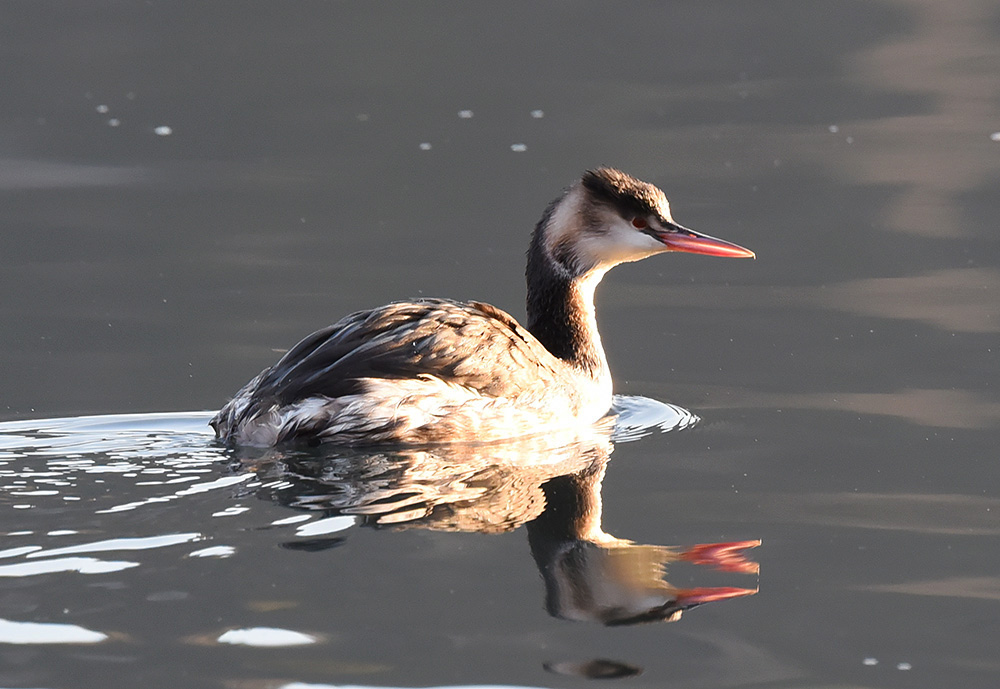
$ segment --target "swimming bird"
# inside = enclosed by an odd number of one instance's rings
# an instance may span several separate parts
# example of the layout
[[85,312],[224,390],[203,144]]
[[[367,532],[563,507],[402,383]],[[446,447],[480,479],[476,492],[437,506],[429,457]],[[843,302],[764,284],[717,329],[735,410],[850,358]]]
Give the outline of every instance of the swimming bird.
[[606,272],[615,265],[673,251],[728,257],[754,257],[752,250],[690,230],[674,222],[663,191],[614,168],[589,170],[547,207],[532,235],[527,255],[526,326],[520,325],[511,315],[489,304],[429,298],[398,302],[354,313],[306,337],[237,392],[210,422],[219,439],[235,445],[271,446],[288,441],[333,442],[350,445],[490,442],[593,424],[608,414],[612,401],[612,381],[595,318],[594,291]]

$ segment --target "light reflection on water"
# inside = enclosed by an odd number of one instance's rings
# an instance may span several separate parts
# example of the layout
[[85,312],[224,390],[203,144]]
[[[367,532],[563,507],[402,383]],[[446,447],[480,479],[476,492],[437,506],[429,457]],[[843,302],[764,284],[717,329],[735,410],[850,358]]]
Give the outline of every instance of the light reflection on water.
[[24,645],[29,644],[89,644],[98,643],[109,638],[106,634],[89,630],[77,625],[52,623],[17,622],[0,619],[0,643]]
[[[115,488],[88,499],[88,506],[96,515],[132,510],[144,505],[163,503],[206,492],[226,489],[245,483],[244,490],[259,487],[252,473],[227,475],[225,469],[232,456],[224,447],[212,441],[212,431],[207,425],[214,412],[127,414],[19,421],[0,423],[0,488],[9,508],[19,510],[51,505],[52,501],[75,502],[82,498],[73,490],[83,484],[122,480]],[[634,441],[651,433],[684,429],[697,423],[698,418],[683,408],[644,398],[619,396],[615,397],[616,424],[611,440],[618,442]],[[228,506],[215,516],[233,516],[246,508]],[[36,458],[44,458],[44,465],[39,465]]]
[[[40,578],[43,589],[59,581],[42,575],[105,575],[143,568],[156,575],[157,567],[175,568],[184,558],[224,560],[239,555],[238,534],[262,532],[292,550],[317,551],[343,544],[339,533],[356,525],[416,527],[442,531],[501,532],[527,523],[532,553],[546,582],[548,611],[555,617],[615,624],[678,619],[683,610],[708,602],[753,594],[757,589],[726,587],[675,588],[661,579],[667,563],[688,563],[733,573],[756,574],[757,566],[742,555],[759,542],[711,544],[684,548],[636,545],[601,530],[601,482],[614,443],[694,426],[698,418],[680,408],[637,397],[617,397],[615,429],[599,426],[565,446],[563,437],[537,437],[513,444],[383,452],[231,450],[215,443],[205,424],[212,413],[138,414],[0,423],[0,509],[5,509],[6,545],[0,552],[0,577],[15,579]],[[0,644],[101,643],[112,634],[67,624],[9,620],[0,625]],[[200,643],[278,647],[322,642],[322,633],[264,626],[234,628],[191,636]],[[185,600],[188,592],[167,590],[148,594],[147,601]],[[305,513],[275,518],[273,504]]]

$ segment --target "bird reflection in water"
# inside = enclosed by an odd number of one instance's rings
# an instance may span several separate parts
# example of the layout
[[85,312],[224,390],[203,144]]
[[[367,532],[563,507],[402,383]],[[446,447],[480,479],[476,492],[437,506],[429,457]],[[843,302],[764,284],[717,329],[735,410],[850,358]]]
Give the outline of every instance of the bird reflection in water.
[[[255,459],[245,455],[238,460],[244,469],[256,471],[264,483],[257,496],[294,508],[330,516],[351,515],[358,525],[379,528],[420,528],[441,531],[502,533],[526,524],[531,552],[545,582],[547,611],[556,618],[616,625],[678,620],[682,611],[704,603],[751,595],[757,588],[715,587],[677,588],[663,579],[667,564],[683,561],[733,573],[758,574],[758,564],[746,559],[745,550],[759,545],[759,540],[678,547],[636,544],[603,532],[601,486],[613,447],[610,422],[570,436],[547,435],[498,444],[369,450],[326,447],[304,450],[268,450]],[[288,545],[304,550],[319,550],[339,544],[340,538],[312,540],[300,539]]]

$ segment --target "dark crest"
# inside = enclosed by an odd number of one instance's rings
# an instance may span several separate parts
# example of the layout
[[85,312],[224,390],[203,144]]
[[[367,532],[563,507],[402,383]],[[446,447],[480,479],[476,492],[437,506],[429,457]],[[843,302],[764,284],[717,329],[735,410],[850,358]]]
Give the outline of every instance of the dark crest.
[[615,207],[621,215],[657,215],[664,198],[663,192],[655,186],[642,181],[616,169],[604,167],[586,171],[582,178],[582,184],[594,197]]

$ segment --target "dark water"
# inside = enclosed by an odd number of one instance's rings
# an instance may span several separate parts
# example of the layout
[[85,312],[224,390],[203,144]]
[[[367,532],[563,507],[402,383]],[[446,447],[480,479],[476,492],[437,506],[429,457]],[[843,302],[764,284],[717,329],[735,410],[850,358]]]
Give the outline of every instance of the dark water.
[[[988,1],[900,2],[451,3],[25,3],[4,5],[0,68],[0,390],[0,634],[0,685],[4,687],[583,686],[600,676],[635,687],[996,687],[1000,675],[999,468],[1000,246],[1000,9]],[[354,309],[421,294],[485,300],[520,315],[526,237],[547,202],[586,167],[613,164],[665,188],[680,223],[754,248],[756,262],[669,255],[614,270],[598,294],[602,330],[618,392],[676,403],[701,417],[697,425],[610,446],[601,437],[566,449],[521,447],[503,456],[237,456],[212,445],[202,423],[236,388],[304,334]],[[600,601],[659,604],[703,587],[757,588],[759,593],[698,606],[676,621],[606,627]],[[547,506],[591,504],[603,500],[601,527],[566,520]],[[691,547],[762,540],[754,551]],[[50,422],[79,415],[166,413]],[[665,564],[669,583],[656,588],[650,574]],[[759,576],[726,557],[760,562]],[[533,466],[515,471],[510,458],[527,456]]]

